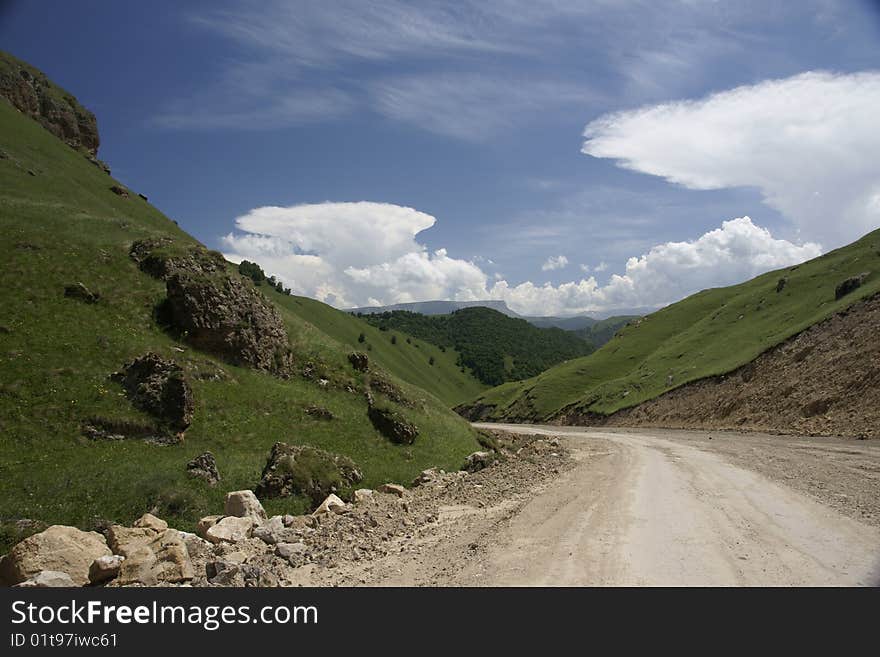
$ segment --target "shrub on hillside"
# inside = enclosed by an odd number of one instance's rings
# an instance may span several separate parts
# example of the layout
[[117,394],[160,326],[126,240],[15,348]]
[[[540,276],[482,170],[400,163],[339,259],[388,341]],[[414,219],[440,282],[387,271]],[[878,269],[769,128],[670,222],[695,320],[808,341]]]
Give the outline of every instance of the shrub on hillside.
[[257,264],[243,259],[238,266],[238,270],[240,274],[252,280],[255,284],[260,285],[266,278],[265,274],[261,267]]

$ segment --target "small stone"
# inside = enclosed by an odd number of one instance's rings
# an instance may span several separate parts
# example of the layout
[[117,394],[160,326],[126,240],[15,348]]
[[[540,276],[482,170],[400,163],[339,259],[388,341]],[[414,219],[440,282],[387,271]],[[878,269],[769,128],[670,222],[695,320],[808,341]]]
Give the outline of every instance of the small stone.
[[79,300],[89,304],[93,304],[98,302],[100,298],[100,294],[90,291],[82,282],[73,284],[65,285],[64,294],[65,297]]
[[280,543],[276,545],[275,552],[276,555],[282,558],[290,560],[292,558],[302,554],[307,551],[307,546],[301,542],[297,542],[293,543]]
[[431,468],[422,471],[413,481],[411,485],[414,487],[430,483],[438,478],[439,474],[437,470],[433,468]]
[[398,484],[390,483],[386,483],[379,487],[379,492],[387,494],[392,494],[402,498],[406,492],[406,489],[402,486]]
[[358,489],[354,491],[353,498],[354,504],[361,505],[372,501],[375,491],[371,489]]
[[220,477],[215,458],[212,452],[208,451],[195,457],[186,464],[187,474],[192,477],[199,478],[203,480],[212,486],[216,484],[220,481]]
[[334,494],[330,494],[313,513],[313,517],[332,512],[337,514],[345,511],[347,507],[346,503]]
[[206,538],[207,530],[209,529],[219,522],[224,516],[220,515],[211,515],[201,518],[197,524],[196,534],[202,538]]
[[89,571],[89,579],[92,584],[98,584],[112,579],[116,577],[125,558],[124,556],[118,555],[112,555],[110,556],[104,556],[100,557],[93,562]]
[[[463,466],[462,465],[462,470],[473,473],[483,469],[491,465],[495,462],[496,456],[494,452],[479,451],[471,454],[467,457]],[[543,441],[535,441],[537,443]],[[533,448],[536,447],[533,443]]]

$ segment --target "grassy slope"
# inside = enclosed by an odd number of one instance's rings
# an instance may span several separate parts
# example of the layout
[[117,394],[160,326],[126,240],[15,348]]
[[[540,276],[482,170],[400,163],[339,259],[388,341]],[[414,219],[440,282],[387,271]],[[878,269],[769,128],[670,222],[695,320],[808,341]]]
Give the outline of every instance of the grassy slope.
[[[458,354],[452,348],[443,352],[436,346],[422,340],[413,339],[408,343],[405,334],[392,331],[383,332],[361,319],[310,298],[277,296],[278,303],[289,309],[298,316],[314,325],[340,342],[367,354],[396,376],[433,394],[450,407],[472,398],[487,388],[467,372],[462,372],[456,365]],[[397,338],[396,344],[391,344],[391,336],[396,334]],[[363,333],[366,341],[359,344],[358,339]],[[434,366],[428,364],[433,356]]]
[[[398,383],[417,408],[403,410],[422,430],[414,446],[396,447],[377,434],[367,420],[363,395],[343,392],[341,382],[363,383],[344,358],[350,350],[281,304],[299,363],[311,358],[323,362],[324,374],[341,385],[325,389],[298,377],[287,381],[225,364],[177,343],[155,325],[152,308],[164,297],[164,284],[140,272],[127,255],[130,242],[146,236],[169,235],[180,241],[195,241],[137,195],[125,200],[108,191],[113,179],[0,99],[0,148],[9,157],[0,160],[0,224],[4,238],[0,243],[0,311],[0,516],[88,526],[97,518],[128,522],[155,505],[163,516],[188,529],[199,516],[220,511],[225,491],[254,486],[271,445],[277,440],[311,444],[351,456],[364,470],[368,487],[390,480],[407,482],[425,466],[455,468],[477,445],[472,429],[434,397],[407,383]],[[132,419],[138,415],[107,375],[149,349],[175,359],[190,370],[223,367],[231,381],[193,381],[197,414],[183,444],[159,448],[138,441],[90,442],[80,435],[80,422],[90,414]],[[206,449],[215,452],[223,481],[215,490],[185,476],[184,463]],[[102,294],[101,302],[90,306],[63,296],[63,285],[79,281]],[[329,408],[338,418],[326,423],[304,415],[304,407],[314,403]],[[267,503],[269,512],[301,509],[305,501],[278,500]]]
[[[489,390],[475,401],[496,406],[493,418],[549,419],[568,406],[605,415],[655,397],[669,389],[666,378],[672,374],[674,387],[704,377],[726,373],[754,359],[758,354],[864,297],[880,291],[880,231],[875,231],[850,245],[793,268],[771,272],[736,286],[705,290],[622,329],[610,342],[589,357],[569,361],[526,381],[506,384]],[[846,278],[866,271],[873,272],[861,288],[835,302],[835,286]],[[783,291],[776,293],[776,286],[781,276],[789,279]]]
[[630,322],[639,319],[640,316],[634,315],[628,316],[615,316],[600,320],[587,327],[573,331],[576,335],[589,342],[598,348],[610,341],[617,332],[623,327]]

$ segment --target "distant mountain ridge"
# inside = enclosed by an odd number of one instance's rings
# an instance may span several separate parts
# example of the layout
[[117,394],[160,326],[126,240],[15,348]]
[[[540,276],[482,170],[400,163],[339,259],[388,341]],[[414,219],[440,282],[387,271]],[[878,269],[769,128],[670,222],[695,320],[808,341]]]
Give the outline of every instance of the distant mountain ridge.
[[608,312],[597,312],[590,315],[583,314],[567,316],[533,316],[521,315],[510,309],[504,300],[457,301],[447,300],[433,300],[432,301],[401,303],[382,306],[373,306],[350,308],[345,311],[353,314],[370,315],[398,311],[403,311],[425,315],[447,315],[464,308],[483,307],[491,309],[513,318],[523,319],[540,328],[559,328],[569,331],[580,331],[608,319],[625,317],[631,319],[652,312],[656,309],[642,308],[625,309],[616,311],[614,315]]
[[348,313],[366,315],[397,311],[404,311],[427,315],[445,315],[464,308],[477,307],[486,307],[501,313],[509,317],[519,318],[523,317],[511,310],[503,300],[460,301],[445,300],[434,300],[430,301],[402,303],[380,306],[371,306],[347,309]]

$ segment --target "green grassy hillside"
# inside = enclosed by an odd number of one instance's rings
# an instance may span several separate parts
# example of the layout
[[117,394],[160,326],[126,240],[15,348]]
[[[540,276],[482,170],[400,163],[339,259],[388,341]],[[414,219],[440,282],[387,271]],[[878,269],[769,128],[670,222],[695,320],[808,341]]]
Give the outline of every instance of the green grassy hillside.
[[[753,360],[760,353],[860,299],[880,291],[880,231],[875,231],[850,245],[795,267],[772,272],[735,286],[706,290],[623,327],[608,344],[589,356],[564,363],[528,380],[506,384],[489,390],[467,406],[482,406],[485,418],[548,420],[567,410],[607,414],[657,396],[670,389],[701,378],[726,373]],[[836,301],[835,289],[844,279],[869,271],[862,286]]]
[[[109,190],[117,182],[74,150],[0,99],[0,260],[0,515],[4,521],[25,518],[90,527],[107,520],[126,522],[151,509],[187,530],[198,517],[221,510],[225,491],[254,487],[274,441],[309,444],[350,456],[364,470],[366,487],[389,480],[407,482],[425,467],[456,468],[478,445],[473,430],[434,396],[409,382],[432,384],[434,394],[454,400],[454,388],[477,389],[462,375],[449,382],[433,374],[452,370],[447,359],[436,369],[415,358],[415,348],[397,351],[379,342],[378,332],[316,302],[263,291],[278,306],[290,337],[296,365],[312,364],[329,386],[296,374],[287,380],[228,364],[183,344],[160,328],[153,313],[165,296],[165,283],[140,271],[127,252],[134,240],[166,235],[179,244],[196,244],[178,226],[134,193],[124,199]],[[94,441],[82,436],[83,419],[93,416],[136,421],[141,417],[108,375],[149,350],[180,363],[191,379],[195,397],[195,418],[182,443],[161,447],[136,440]],[[395,446],[376,432],[367,418],[364,376],[346,362],[359,328],[369,335],[373,362],[413,405],[397,409],[421,430],[412,446]],[[222,480],[215,489],[185,475],[185,462],[207,449],[215,452]],[[63,296],[65,285],[79,282],[101,295],[99,303],[89,304]],[[267,501],[269,512],[303,510],[305,499]],[[334,413],[333,421],[314,419],[304,410],[318,404]],[[0,548],[13,537],[0,538]]]
[[574,330],[575,334],[592,344],[595,348],[599,348],[611,340],[618,331],[629,323],[637,320],[642,316],[634,315],[627,316],[615,316],[607,318],[603,320],[598,320],[589,326]]
[[[312,324],[341,343],[365,353],[394,375],[433,394],[450,407],[472,398],[488,387],[476,379],[466,367],[464,372],[458,364],[459,353],[452,349],[441,350],[438,346],[394,331],[381,331],[362,319],[309,298],[278,295],[277,302],[304,320]],[[361,334],[365,340],[360,341]]]
[[532,376],[564,360],[585,355],[593,350],[593,346],[571,332],[556,328],[539,328],[522,319],[512,318],[490,308],[473,307],[462,309],[447,315],[426,315],[404,311],[395,311],[361,316],[368,322],[376,326],[383,332],[401,331],[441,347],[459,351],[461,365],[470,369],[481,382],[495,385]]

